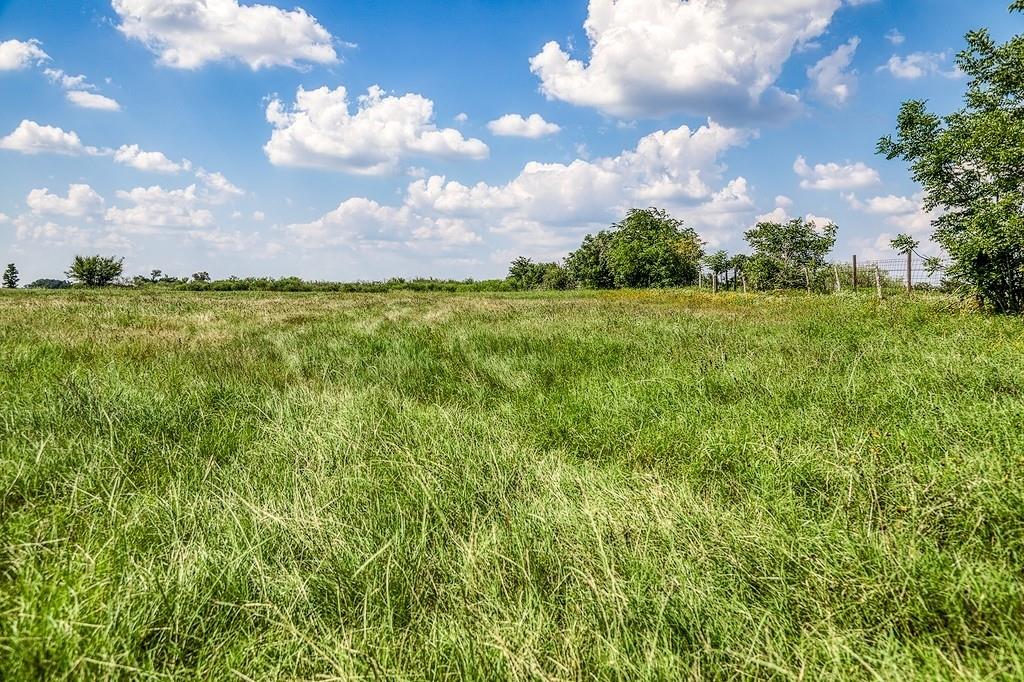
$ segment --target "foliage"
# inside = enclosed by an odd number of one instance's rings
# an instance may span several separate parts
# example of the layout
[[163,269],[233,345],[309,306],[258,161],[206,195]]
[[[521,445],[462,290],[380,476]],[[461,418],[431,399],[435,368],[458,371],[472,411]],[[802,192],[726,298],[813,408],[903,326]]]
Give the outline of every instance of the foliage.
[[62,289],[70,287],[71,285],[68,281],[49,278],[40,278],[26,285],[26,288],[33,289]]
[[609,289],[615,287],[615,279],[608,262],[608,256],[614,234],[608,231],[601,231],[594,235],[588,234],[584,238],[580,247],[566,258],[565,267],[569,278],[576,286],[589,289]]
[[[963,291],[974,295],[984,304],[1002,313],[1024,311],[1024,36],[1018,35],[1003,45],[996,44],[987,30],[976,30],[966,34],[967,47],[957,56],[957,64],[969,79],[963,108],[942,118],[928,110],[925,101],[915,100],[904,102],[898,117],[896,135],[880,139],[877,151],[888,158],[908,161],[914,178],[925,190],[925,208],[942,212],[936,220],[933,238],[949,255],[952,261],[946,276],[959,283]],[[1024,10],[1024,3],[1016,2],[1010,10]]]
[[210,275],[205,271],[195,272],[191,277],[192,281],[199,282],[207,282],[211,281]]
[[901,255],[905,256],[914,252],[919,247],[920,242],[909,235],[902,233],[890,240],[890,246]]
[[544,265],[540,263],[536,263],[530,259],[525,257],[518,257],[511,263],[508,274],[507,279],[511,288],[515,290],[530,290],[539,288],[544,276]]
[[835,224],[830,224],[819,230],[812,222],[799,217],[785,223],[765,222],[759,223],[752,229],[745,232],[745,237],[754,252],[744,264],[744,272],[755,289],[803,288],[807,286],[807,278],[815,278],[818,271],[826,265],[826,258],[835,245],[838,228]]
[[927,297],[877,302],[866,297],[711,297],[699,291],[437,295],[400,291],[377,296],[188,293],[158,286],[145,291],[113,288],[0,296],[0,680],[27,680],[1011,680],[1024,678],[1024,465],[1022,319],[953,314]]
[[714,275],[719,275],[726,272],[730,269],[730,259],[726,251],[720,250],[704,258],[704,263]]
[[616,287],[633,288],[669,287],[693,284],[697,281],[703,243],[693,229],[684,227],[682,221],[672,217],[666,211],[656,208],[630,210],[625,219],[613,226],[614,230],[607,256],[608,267]]
[[394,278],[384,281],[344,282],[307,281],[297,277],[271,278],[245,278],[231,277],[223,280],[195,281],[176,285],[168,288],[183,290],[219,292],[246,291],[325,293],[382,293],[399,291],[420,292],[438,292],[457,293],[461,292],[506,291],[512,289],[506,280],[446,280],[423,278],[410,279]]
[[15,263],[8,263],[4,271],[2,277],[2,286],[5,288],[17,288],[19,280],[19,273]]
[[68,271],[65,273],[67,277],[80,284],[91,287],[108,286],[120,277],[123,271],[123,258],[107,257],[98,255],[88,256],[76,255]]

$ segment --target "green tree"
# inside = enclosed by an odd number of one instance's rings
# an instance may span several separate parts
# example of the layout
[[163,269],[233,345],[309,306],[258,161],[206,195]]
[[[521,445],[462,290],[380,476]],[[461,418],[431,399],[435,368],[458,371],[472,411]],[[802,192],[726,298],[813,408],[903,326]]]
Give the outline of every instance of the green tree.
[[507,280],[512,288],[516,290],[529,290],[539,288],[543,280],[545,268],[544,264],[534,262],[530,259],[522,256],[515,259],[511,264],[508,273]]
[[70,267],[65,274],[72,280],[86,286],[92,287],[107,286],[120,277],[123,271],[123,258],[96,256],[84,256],[76,255]]
[[916,248],[920,245],[920,242],[908,235],[902,233],[897,235],[894,239],[890,240],[890,246],[900,254],[905,256],[914,252]]
[[557,263],[554,262],[550,263],[542,264],[542,274],[539,288],[547,290],[566,290],[571,288],[571,280],[565,268]]
[[196,282],[210,282],[211,278],[209,274],[203,270],[192,275],[192,280]]
[[697,282],[703,242],[692,228],[684,227],[682,222],[660,209],[631,209],[625,219],[615,225],[607,256],[608,267],[616,287],[642,288],[679,286]]
[[745,237],[754,252],[747,261],[744,270],[756,289],[793,288],[803,288],[806,284],[805,275],[813,275],[826,264],[826,258],[835,244],[838,227],[831,223],[819,230],[813,223],[802,218],[797,218],[785,223],[763,222],[745,232]]
[[2,285],[6,288],[17,288],[19,280],[19,273],[17,268],[14,263],[8,263],[2,277]]
[[720,276],[728,271],[730,263],[730,259],[726,251],[720,250],[709,255],[704,259],[704,263],[711,272],[716,282],[719,282]]
[[592,289],[607,289],[615,286],[615,281],[608,262],[608,254],[611,247],[613,235],[608,231],[601,231],[594,235],[587,234],[578,250],[569,254],[565,261],[565,268],[569,278],[575,286]]
[[[1018,35],[1002,45],[995,43],[986,29],[969,32],[966,37],[967,46],[957,57],[957,65],[969,78],[962,109],[942,117],[930,112],[923,100],[904,101],[898,116],[896,135],[880,139],[877,151],[891,160],[898,159],[908,162],[914,179],[924,187],[925,207],[942,213],[934,222],[934,239],[953,260],[945,275],[965,293],[973,294],[985,305],[1002,312],[1024,311],[1024,36]],[[1019,0],[1011,5],[1011,11],[1024,11],[1024,2]]]

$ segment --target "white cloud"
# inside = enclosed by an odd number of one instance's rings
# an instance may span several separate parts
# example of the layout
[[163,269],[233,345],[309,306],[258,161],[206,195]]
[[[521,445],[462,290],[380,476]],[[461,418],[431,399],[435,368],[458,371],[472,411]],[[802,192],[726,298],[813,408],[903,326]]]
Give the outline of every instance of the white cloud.
[[341,86],[332,90],[326,87],[308,91],[299,87],[294,104],[289,111],[279,99],[272,100],[266,110],[267,120],[275,127],[264,150],[273,165],[328,168],[356,174],[379,175],[396,171],[402,158],[409,155],[456,158],[484,159],[490,154],[487,145],[475,138],[467,139],[456,129],[438,129],[434,122],[433,101],[416,94],[389,96],[377,86],[370,87],[367,94],[359,97],[356,112],[351,114],[346,88]]
[[5,149],[31,155],[46,153],[69,155],[100,155],[101,151],[94,147],[84,146],[76,133],[72,131],[65,131],[58,127],[42,125],[30,120],[23,120],[14,131],[0,140],[0,149]]
[[931,75],[940,75],[944,77],[953,79],[961,77],[962,72],[956,67],[945,71],[942,66],[948,59],[948,53],[942,53],[914,52],[904,57],[893,55],[886,64],[879,68],[880,71],[888,71],[893,77],[908,80],[912,80]]
[[207,209],[199,207],[200,201],[196,185],[192,184],[182,189],[166,190],[159,186],[138,187],[128,191],[121,191],[117,193],[118,198],[131,204],[127,207],[111,207],[106,212],[105,217],[108,222],[132,232],[151,232],[163,228],[202,228],[214,226],[213,214]]
[[256,222],[261,222],[265,220],[266,216],[264,212],[260,211],[254,211],[252,215],[252,220]]
[[26,198],[26,203],[34,214],[60,215],[71,217],[83,217],[103,212],[105,200],[87,184],[70,184],[66,198],[49,192],[48,188],[34,189],[30,191]]
[[518,114],[507,114],[488,123],[489,130],[495,135],[528,138],[535,139],[560,132],[561,128],[556,124],[547,122],[538,114],[532,114],[526,118]]
[[897,29],[893,28],[885,34],[885,38],[893,45],[902,45],[905,41],[905,36]]
[[[752,226],[762,223],[774,223],[783,224],[788,222],[793,219],[788,210],[792,206],[792,202],[788,197],[780,196],[776,198],[776,207],[771,211],[767,213],[759,215],[754,218]],[[808,213],[802,218],[813,225],[820,230],[835,222],[830,218],[818,216],[813,213]]]
[[166,173],[172,174],[191,170],[191,162],[185,158],[180,162],[174,162],[161,152],[155,151],[144,151],[136,144],[123,145],[114,152],[114,161],[142,171]]
[[585,27],[591,51],[589,62],[574,59],[556,42],[549,42],[530,62],[531,70],[541,79],[541,90],[547,97],[597,109],[618,117],[655,117],[673,113],[708,114],[727,120],[776,117],[790,114],[799,108],[798,98],[774,85],[791,53],[825,32],[841,0],[787,0],[780,2],[727,2],[720,0],[590,0]]
[[372,200],[363,198],[351,198],[341,203],[337,208],[318,219],[309,223],[288,225],[285,229],[288,235],[299,244],[307,247],[342,246],[357,248],[368,246],[383,247],[395,247],[405,244],[430,240],[439,242],[444,245],[466,244],[480,242],[480,237],[465,225],[463,220],[448,218],[429,218],[414,213],[409,206],[393,207],[383,206]]
[[0,213],[0,224],[5,224],[9,222],[10,222],[10,217],[3,213]]
[[856,71],[848,70],[860,43],[859,37],[854,37],[808,69],[807,75],[811,82],[813,91],[816,97],[833,106],[838,107],[844,105],[852,95],[856,87],[857,80]]
[[43,74],[52,82],[66,90],[66,98],[73,104],[82,108],[110,111],[120,111],[120,104],[115,100],[95,92],[96,87],[88,82],[86,76],[82,75],[72,76],[60,69],[47,68]]
[[799,186],[804,189],[821,190],[837,190],[859,188],[877,184],[881,181],[877,171],[861,162],[849,163],[842,165],[836,163],[816,164],[812,167],[808,165],[803,156],[799,156],[796,160],[793,167],[795,173],[802,178]]
[[941,216],[942,212],[938,210],[929,211],[924,206],[924,196],[921,192],[911,197],[892,195],[871,197],[864,200],[859,199],[855,194],[842,194],[845,201],[854,209],[869,215],[882,217],[886,223],[902,232],[917,234],[929,232],[932,228],[932,222]]
[[461,112],[454,117],[454,120],[458,123],[463,124],[469,121],[469,116],[465,112]]
[[37,65],[49,59],[48,55],[43,51],[38,40],[33,39],[22,41],[12,39],[0,43],[0,71],[9,71],[20,70],[32,65]]
[[66,98],[72,103],[79,107],[83,108],[108,111],[120,111],[121,107],[117,101],[113,99],[100,94],[86,91],[77,91],[73,90],[66,93]]
[[333,45],[335,39],[316,19],[300,8],[288,11],[269,5],[242,5],[236,0],[113,0],[112,5],[121,20],[119,30],[126,36],[140,41],[159,57],[161,63],[175,68],[196,69],[211,61],[238,60],[253,69],[275,66],[295,67],[302,63],[332,64],[339,60]]
[[203,186],[202,198],[211,203],[220,204],[245,195],[245,191],[233,184],[221,172],[209,172],[201,168],[195,174]]
[[684,216],[691,223],[711,233],[734,224],[744,224],[736,215],[753,209],[745,179],[738,177],[716,190],[724,170],[718,160],[721,153],[748,140],[752,133],[710,122],[694,131],[686,127],[653,133],[620,155],[588,161],[578,159],[568,164],[529,162],[515,178],[503,185],[480,183],[470,186],[438,176],[411,182],[401,206],[383,206],[369,199],[353,198],[341,203],[337,209],[317,220],[287,227],[292,240],[305,246],[428,243],[453,247],[476,242],[478,234],[488,231],[499,242],[491,250],[500,256],[509,248],[528,250],[537,257],[556,257],[578,242],[583,230],[605,227],[631,207],[657,203]]

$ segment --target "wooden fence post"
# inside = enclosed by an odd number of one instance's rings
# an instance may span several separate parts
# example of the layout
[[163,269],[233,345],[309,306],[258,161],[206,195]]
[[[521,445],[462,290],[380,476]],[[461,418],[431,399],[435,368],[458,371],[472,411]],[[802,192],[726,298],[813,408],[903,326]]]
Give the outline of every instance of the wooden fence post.
[[881,285],[880,270],[878,265],[876,262],[875,267],[875,279],[877,294],[879,301],[883,299],[882,287]]
[[712,292],[717,294],[718,290],[718,272],[712,273],[711,278],[711,282]]
[[910,293],[912,292],[912,259],[913,251],[907,253],[906,280],[906,284],[907,292]]
[[838,265],[834,263],[834,270],[836,289],[837,293],[841,292],[841,286],[839,274]]
[[809,293],[811,290],[809,275],[809,271],[807,267],[808,266],[804,266],[804,270],[806,287],[806,291]]
[[853,265],[852,284],[854,292],[857,292],[858,288],[858,271],[857,256],[853,254]]
[[745,295],[747,292],[747,281],[745,275],[746,274],[741,274],[742,284],[742,290]]

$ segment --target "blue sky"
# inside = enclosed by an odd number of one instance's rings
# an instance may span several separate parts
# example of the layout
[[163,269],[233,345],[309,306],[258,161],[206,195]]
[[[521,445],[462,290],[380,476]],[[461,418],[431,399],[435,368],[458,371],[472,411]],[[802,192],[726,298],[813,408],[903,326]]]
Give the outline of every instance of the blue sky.
[[25,280],[59,275],[75,253],[121,254],[131,275],[157,268],[181,276],[203,269],[216,276],[265,274],[348,280],[417,275],[500,277],[515,254],[554,260],[570,251],[585,233],[609,225],[631,206],[661,205],[694,226],[712,246],[742,251],[742,233],[758,219],[806,216],[840,225],[837,257],[883,255],[888,237],[903,230],[927,237],[930,220],[904,167],[873,155],[878,137],[891,131],[901,100],[922,97],[943,113],[957,106],[965,83],[952,62],[967,30],[989,26],[1000,40],[1022,29],[1020,16],[1006,13],[1007,0],[780,0],[770,3],[734,0],[470,0],[423,1],[229,0],[0,0],[0,260],[17,262]]

